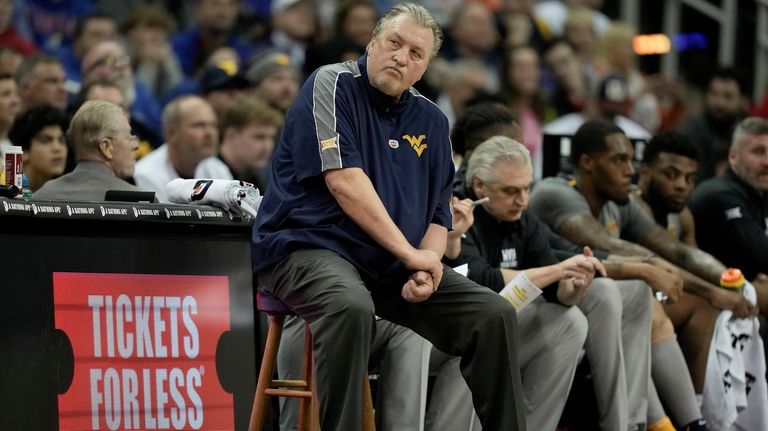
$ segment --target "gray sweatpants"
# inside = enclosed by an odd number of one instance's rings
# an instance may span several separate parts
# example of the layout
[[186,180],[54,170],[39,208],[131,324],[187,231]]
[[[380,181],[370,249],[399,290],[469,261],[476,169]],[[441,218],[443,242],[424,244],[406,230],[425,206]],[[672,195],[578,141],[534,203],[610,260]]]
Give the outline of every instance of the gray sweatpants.
[[591,368],[599,416],[600,429],[607,431],[626,430],[637,424],[644,424],[646,420],[648,386],[650,381],[650,337],[652,309],[651,287],[639,280],[626,280],[618,281],[608,278],[596,278],[590,286],[585,297],[578,306],[584,313],[589,324],[589,331],[585,345],[586,354]]
[[[410,329],[380,319],[376,321],[375,337],[371,348],[372,360],[370,364],[379,369],[376,403],[376,429],[384,431],[420,431],[424,429],[423,420],[426,408],[429,357],[432,345]],[[302,318],[292,317],[286,320],[278,354],[278,372],[280,379],[300,379],[303,356],[305,322]],[[296,431],[298,419],[298,400],[294,399],[280,398],[280,431]]]
[[334,252],[327,250],[301,250],[293,253],[273,267],[269,274],[260,274],[260,283],[309,323],[313,337],[321,428],[326,431],[345,431],[360,429],[362,390],[376,325],[374,315],[411,329],[448,354],[461,357],[461,370],[472,392],[475,408],[486,430],[526,430],[519,368],[517,357],[517,320],[514,308],[496,293],[478,285],[446,267],[438,290],[425,302],[409,303],[400,296],[403,280],[385,285],[379,280],[363,280],[354,266]]
[[[581,349],[587,334],[587,320],[578,308],[547,303],[540,296],[519,313],[518,320],[520,343],[520,359],[527,427],[531,430],[552,431],[556,428],[570,389]],[[479,424],[474,418],[469,390],[459,373],[458,360],[433,349],[433,359],[430,366],[435,366],[438,372],[427,413],[426,429],[432,431],[467,431],[471,429],[480,429]]]
[[[600,419],[600,428],[607,431],[628,430],[630,424],[645,423],[650,372],[651,293],[649,287],[641,281],[616,281],[606,278],[594,279],[578,307],[586,317],[588,330],[584,346],[591,365]],[[531,373],[526,367],[531,352],[541,348],[539,343],[554,341],[547,349],[552,355],[572,355],[573,344],[563,340],[554,340],[547,336],[539,336],[548,329],[535,326],[539,322],[527,320],[527,308],[519,316],[521,360],[528,429],[554,430],[567,397],[572,376],[568,378],[568,386],[556,393],[549,382],[549,378],[561,378],[562,369],[540,369],[540,374]],[[440,369],[427,414],[427,430],[476,431],[481,429],[473,417],[465,386],[457,377],[449,362],[437,365]],[[533,404],[529,402],[529,393],[548,389],[552,391],[549,403]],[[434,367],[439,358],[432,360],[430,366]],[[536,313],[546,313],[547,310],[539,308]]]

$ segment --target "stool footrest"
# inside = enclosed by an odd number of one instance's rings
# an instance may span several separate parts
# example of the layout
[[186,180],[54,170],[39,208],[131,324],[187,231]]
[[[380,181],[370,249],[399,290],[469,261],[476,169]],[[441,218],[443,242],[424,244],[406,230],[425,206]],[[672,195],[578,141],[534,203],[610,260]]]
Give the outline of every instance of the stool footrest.
[[302,380],[271,380],[271,388],[307,388],[308,386],[306,381]]
[[297,398],[312,398],[312,391],[304,391],[285,389],[267,389],[263,392],[268,396],[288,397]]

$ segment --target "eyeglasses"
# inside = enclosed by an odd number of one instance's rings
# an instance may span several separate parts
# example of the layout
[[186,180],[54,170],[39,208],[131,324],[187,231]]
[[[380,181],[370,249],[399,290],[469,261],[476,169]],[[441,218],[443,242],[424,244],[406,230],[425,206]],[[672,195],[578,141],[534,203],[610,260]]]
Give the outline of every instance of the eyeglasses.
[[110,55],[99,60],[90,66],[86,71],[91,71],[101,66],[116,67],[120,67],[132,64],[131,63],[131,57],[127,55],[115,56],[117,55]]
[[[131,146],[135,146],[139,141],[139,140],[138,136],[132,134],[128,137],[129,143],[130,141]],[[111,139],[116,139],[116,137],[109,136],[106,138]]]

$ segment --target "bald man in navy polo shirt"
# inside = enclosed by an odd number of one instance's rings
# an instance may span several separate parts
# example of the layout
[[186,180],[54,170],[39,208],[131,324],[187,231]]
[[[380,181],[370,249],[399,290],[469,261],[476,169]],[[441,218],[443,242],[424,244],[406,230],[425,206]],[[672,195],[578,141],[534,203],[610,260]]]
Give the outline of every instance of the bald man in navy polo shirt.
[[378,22],[366,54],[358,60],[322,67],[309,77],[286,117],[285,129],[273,156],[272,181],[261,205],[253,232],[253,263],[265,286],[311,324],[318,374],[321,426],[325,431],[360,429],[362,389],[376,315],[412,329],[448,354],[462,356],[462,371],[473,393],[473,399],[484,430],[525,430],[517,355],[516,311],[500,296],[473,283],[440,263],[451,223],[450,200],[454,172],[446,118],[435,105],[410,87],[419,80],[439,48],[443,37],[436,20],[421,6],[403,3],[390,9]]

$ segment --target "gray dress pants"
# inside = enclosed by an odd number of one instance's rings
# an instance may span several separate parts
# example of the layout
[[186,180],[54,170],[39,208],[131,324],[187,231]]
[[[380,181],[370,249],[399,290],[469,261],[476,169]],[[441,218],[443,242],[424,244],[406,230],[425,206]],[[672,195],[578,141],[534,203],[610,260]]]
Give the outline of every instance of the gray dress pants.
[[360,429],[362,389],[376,327],[375,315],[402,326],[408,327],[448,354],[461,357],[460,366],[463,375],[471,390],[475,408],[484,428],[490,430],[526,430],[519,367],[517,359],[517,316],[511,305],[497,294],[474,283],[447,267],[438,290],[426,302],[408,303],[399,294],[405,279],[385,284],[380,280],[364,280],[351,263],[332,251],[311,249],[294,252],[273,267],[268,273],[260,274],[262,285],[283,301],[310,325],[317,372],[316,377],[319,395],[320,426],[325,431],[348,431]]
[[[412,330],[378,318],[376,322],[375,335],[371,350],[372,360],[368,363],[378,370],[378,379],[376,403],[376,429],[382,431],[423,431],[426,406],[429,358],[432,345]],[[278,355],[278,374],[280,379],[299,379],[301,375],[305,329],[305,322],[301,318],[291,317],[286,319]],[[298,422],[298,399],[280,398],[280,431],[296,431]]]

